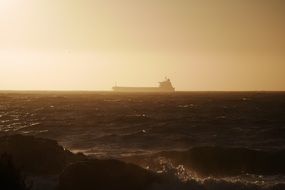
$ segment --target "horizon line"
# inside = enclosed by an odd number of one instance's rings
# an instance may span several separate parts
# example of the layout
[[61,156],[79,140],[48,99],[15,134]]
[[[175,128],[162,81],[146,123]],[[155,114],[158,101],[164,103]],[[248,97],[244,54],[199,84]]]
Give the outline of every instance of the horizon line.
[[150,93],[155,94],[153,93],[157,93],[164,94],[162,93],[169,94],[179,92],[181,93],[186,92],[285,92],[285,90],[177,90],[173,92],[116,92],[112,90],[34,90],[28,89],[30,90],[0,90],[0,93],[11,92],[83,92],[90,93],[94,92],[94,93],[99,92],[103,92],[122,93],[146,93],[144,94]]

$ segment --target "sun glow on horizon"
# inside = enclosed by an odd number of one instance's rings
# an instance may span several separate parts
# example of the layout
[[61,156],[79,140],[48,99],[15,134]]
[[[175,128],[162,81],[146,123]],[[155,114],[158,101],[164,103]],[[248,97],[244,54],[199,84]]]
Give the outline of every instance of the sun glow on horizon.
[[0,0],[0,90],[102,90],[110,90],[116,81],[119,85],[134,86],[156,86],[157,82],[168,76],[177,90],[285,90],[285,78],[283,72],[285,68],[285,27],[284,23],[285,15],[285,2],[274,0],[270,1],[231,2],[224,0],[217,2],[207,0],[203,3],[199,1],[191,1],[166,2],[161,0],[153,1],[139,1],[121,0],[94,1],[84,0],[79,1],[60,0]]
[[19,8],[19,6],[21,6],[23,2],[23,0],[0,0],[0,16],[1,14],[3,15],[9,13],[14,12],[15,8]]

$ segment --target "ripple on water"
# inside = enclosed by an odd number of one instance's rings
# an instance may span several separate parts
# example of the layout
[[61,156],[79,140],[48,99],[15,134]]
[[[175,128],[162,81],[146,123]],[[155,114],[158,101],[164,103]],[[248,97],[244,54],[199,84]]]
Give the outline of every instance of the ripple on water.
[[1,123],[7,123],[11,120],[2,120]]
[[37,126],[41,124],[40,122],[34,122],[36,123],[32,123],[28,126]]

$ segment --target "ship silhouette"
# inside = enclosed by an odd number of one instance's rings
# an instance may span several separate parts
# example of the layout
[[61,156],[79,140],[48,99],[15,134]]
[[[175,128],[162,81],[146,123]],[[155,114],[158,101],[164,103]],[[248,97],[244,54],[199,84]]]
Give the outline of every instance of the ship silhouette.
[[113,91],[118,92],[174,92],[175,90],[175,89],[172,84],[169,78],[166,77],[164,81],[160,82],[158,87],[123,87],[115,85],[116,86],[112,87]]

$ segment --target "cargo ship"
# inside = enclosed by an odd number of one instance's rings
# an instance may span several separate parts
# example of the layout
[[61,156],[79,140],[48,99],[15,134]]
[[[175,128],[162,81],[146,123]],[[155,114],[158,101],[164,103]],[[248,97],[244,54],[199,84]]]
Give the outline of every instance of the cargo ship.
[[118,92],[159,92],[174,92],[175,90],[175,88],[173,87],[171,82],[169,78],[165,78],[165,80],[161,82],[159,82],[159,86],[157,87],[123,87],[115,85],[116,86],[112,87],[113,91]]

